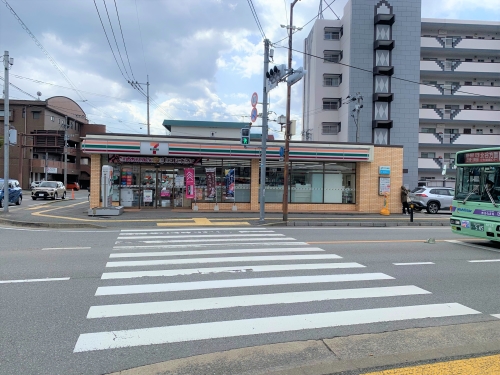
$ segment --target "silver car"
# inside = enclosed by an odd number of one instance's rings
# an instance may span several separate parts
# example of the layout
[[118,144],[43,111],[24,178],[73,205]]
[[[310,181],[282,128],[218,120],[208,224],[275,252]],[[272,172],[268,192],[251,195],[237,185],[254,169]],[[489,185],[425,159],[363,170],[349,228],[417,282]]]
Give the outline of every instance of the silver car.
[[424,186],[413,189],[409,195],[415,210],[419,211],[425,209],[430,214],[436,214],[440,210],[449,210],[454,196],[454,189],[447,187],[427,187]]

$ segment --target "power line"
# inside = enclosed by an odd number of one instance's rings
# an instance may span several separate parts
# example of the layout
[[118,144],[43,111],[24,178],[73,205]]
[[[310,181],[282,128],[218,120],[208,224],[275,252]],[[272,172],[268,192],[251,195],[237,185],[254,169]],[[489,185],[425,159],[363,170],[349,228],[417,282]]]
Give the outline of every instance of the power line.
[[68,83],[75,92],[79,95],[81,100],[85,100],[85,99],[62,70],[56,62],[48,52],[29,29],[25,23],[24,23],[13,9],[6,0],[2,0],[6,6],[11,12],[21,25],[24,30],[25,30],[35,43],[39,47],[49,60],[52,64],[60,73]]
[[[26,95],[32,97],[34,99],[38,99],[32,95],[21,89],[15,85],[13,83],[9,82],[9,85],[15,88],[19,91],[20,91]],[[2,77],[0,77],[0,79],[4,81],[4,78]]]
[[126,74],[128,77],[129,80],[130,78],[130,77],[124,63],[118,44],[116,38],[110,17],[105,0],[103,0],[103,1],[108,19],[115,43],[117,50],[118,53],[124,69]]
[[96,3],[96,0],[94,0],[95,7],[97,12],[107,40],[112,53],[116,63],[124,79],[127,80],[127,79],[123,73],[123,72],[117,60],[116,56],[112,47],[108,36],[106,31]]
[[134,80],[136,80],[134,75],[133,72],[128,54],[122,28],[120,19],[116,2],[116,0],[114,0],[115,7],[117,15],[119,25],[123,43],[126,55],[130,69],[131,74]]
[[255,20],[263,39],[267,39],[264,32],[258,17],[257,13],[253,4],[252,0],[247,0],[247,1],[249,5],[253,16]]

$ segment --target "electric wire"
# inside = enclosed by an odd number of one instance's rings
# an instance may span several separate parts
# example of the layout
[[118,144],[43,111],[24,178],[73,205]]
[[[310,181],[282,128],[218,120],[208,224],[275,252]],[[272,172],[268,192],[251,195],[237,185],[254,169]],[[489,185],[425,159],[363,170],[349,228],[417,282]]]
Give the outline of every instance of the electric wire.
[[[13,84],[14,83],[9,82],[9,85],[13,87],[19,91],[23,93],[28,96],[29,96],[34,99],[38,99],[36,97],[30,94]],[[4,78],[2,77],[0,77],[1,80],[4,81]]]
[[263,39],[267,39],[260,22],[252,0],[247,0],[248,3],[255,21],[260,32],[263,38]]
[[119,64],[113,49],[112,47],[103,22],[95,0],[93,0],[94,2],[95,7],[104,32],[110,48],[116,63],[124,79],[127,80],[127,79],[123,73],[123,72]]
[[116,0],[114,0],[115,7],[117,15],[119,25],[123,43],[127,59],[131,74],[134,80],[136,80],[134,75],[133,72],[128,54],[122,28],[118,10]]

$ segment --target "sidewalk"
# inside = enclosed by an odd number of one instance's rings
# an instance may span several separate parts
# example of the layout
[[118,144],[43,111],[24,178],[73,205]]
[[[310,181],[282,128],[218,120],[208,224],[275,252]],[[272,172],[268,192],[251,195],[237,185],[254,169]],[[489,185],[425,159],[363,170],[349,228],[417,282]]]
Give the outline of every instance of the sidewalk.
[[289,213],[287,222],[283,221],[282,213],[276,212],[266,213],[264,222],[260,222],[260,216],[258,212],[225,211],[195,211],[183,209],[166,210],[162,209],[156,209],[126,210],[121,216],[88,216],[89,203],[86,196],[78,194],[75,200],[71,199],[45,202],[41,205],[31,206],[12,207],[7,215],[0,211],[0,224],[31,227],[74,228],[85,228],[160,227],[226,226],[264,225],[269,226],[339,226],[372,227],[413,226],[448,226],[450,214],[445,212],[441,214],[432,215],[422,212],[414,213],[412,223],[410,215],[403,215],[399,212],[386,216],[378,214],[368,214],[347,212],[343,213]]

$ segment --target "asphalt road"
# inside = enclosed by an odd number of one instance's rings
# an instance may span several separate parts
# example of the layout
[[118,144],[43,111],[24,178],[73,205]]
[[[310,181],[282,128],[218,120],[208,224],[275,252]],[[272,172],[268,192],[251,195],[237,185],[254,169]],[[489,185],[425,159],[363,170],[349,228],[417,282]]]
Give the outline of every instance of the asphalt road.
[[[499,247],[483,242],[463,242],[446,227],[350,228],[227,228],[148,229],[106,230],[95,231],[35,230],[0,228],[0,321],[3,329],[0,338],[0,374],[102,374],[173,359],[237,348],[291,341],[328,338],[417,327],[426,327],[497,320],[500,312],[497,288],[500,262]],[[425,243],[430,238],[436,243]]]

